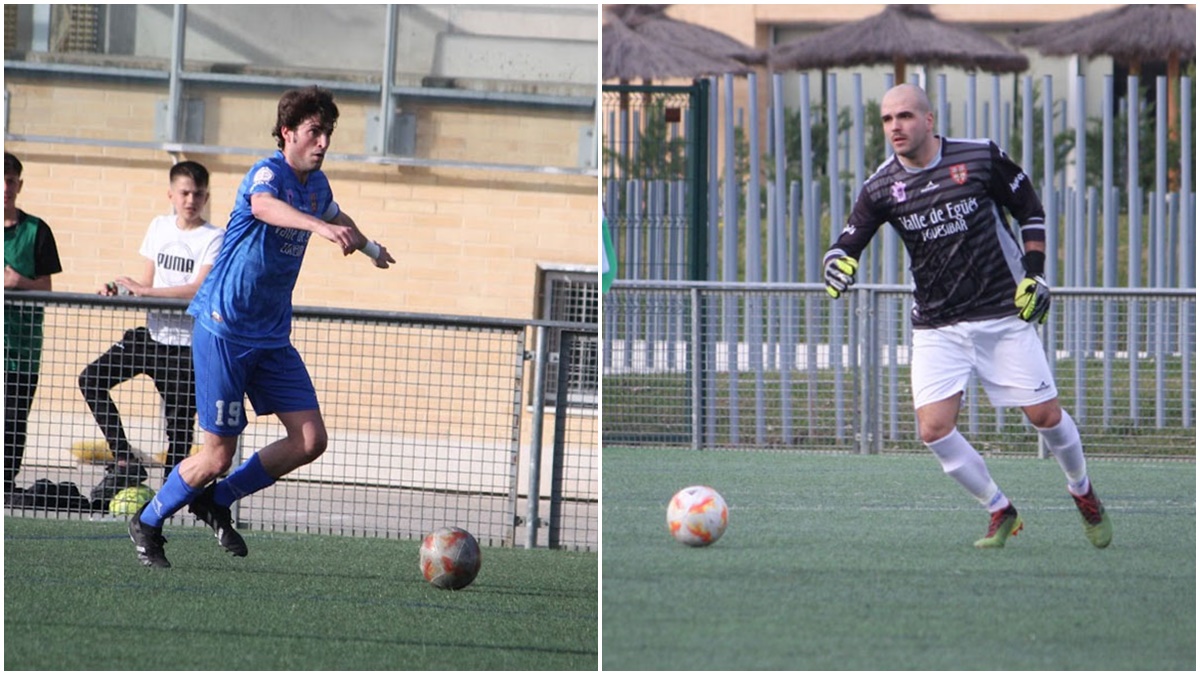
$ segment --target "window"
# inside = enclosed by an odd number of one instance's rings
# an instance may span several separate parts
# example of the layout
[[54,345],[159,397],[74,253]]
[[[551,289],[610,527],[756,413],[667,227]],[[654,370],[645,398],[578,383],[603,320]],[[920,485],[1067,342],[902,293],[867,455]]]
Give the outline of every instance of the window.
[[[545,397],[548,406],[558,406],[560,401],[559,378],[564,359],[569,370],[566,374],[567,380],[566,403],[571,407],[593,409],[598,408],[599,361],[598,336],[594,331],[564,334],[564,329],[554,329],[547,334],[550,357],[546,368]],[[596,268],[580,269],[553,269],[539,268],[538,303],[541,318],[552,321],[585,324],[598,327],[599,315],[599,276]],[[570,350],[562,354],[564,341],[570,343]]]

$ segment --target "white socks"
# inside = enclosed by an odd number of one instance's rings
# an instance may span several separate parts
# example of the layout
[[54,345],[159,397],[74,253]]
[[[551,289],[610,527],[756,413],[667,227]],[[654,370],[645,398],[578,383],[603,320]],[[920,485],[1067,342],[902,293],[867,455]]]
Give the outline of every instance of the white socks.
[[1089,491],[1090,485],[1086,469],[1086,461],[1083,453],[1082,442],[1076,424],[1064,408],[1060,423],[1054,427],[1046,429],[1037,429],[1066,475],[1068,491],[1075,496],[1083,496]]
[[1008,507],[1010,502],[991,478],[983,459],[973,447],[955,428],[946,436],[927,445],[941,464],[944,472],[953,478],[991,512],[999,511]]
[[[956,428],[946,436],[927,445],[941,464],[944,472],[955,480],[992,513],[1008,507],[1010,503],[990,476],[984,460]],[[1076,496],[1084,496],[1090,489],[1082,443],[1077,427],[1067,411],[1063,409],[1060,423],[1052,428],[1038,430],[1066,476],[1068,492]]]

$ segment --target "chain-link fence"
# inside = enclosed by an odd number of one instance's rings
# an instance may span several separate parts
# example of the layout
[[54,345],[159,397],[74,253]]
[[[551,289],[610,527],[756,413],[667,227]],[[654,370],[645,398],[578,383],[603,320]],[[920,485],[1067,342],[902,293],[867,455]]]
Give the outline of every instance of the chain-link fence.
[[[603,359],[604,445],[662,445],[882,452],[920,450],[909,378],[910,288],[862,284],[843,301],[831,302],[820,284],[769,284],[663,283],[618,281],[605,296]],[[1078,422],[1089,453],[1142,456],[1195,454],[1195,292],[1151,289],[1115,290],[1059,288],[1043,338],[1055,372],[1061,401]],[[960,429],[984,452],[1038,454],[1038,438],[1019,410],[993,408],[979,384],[971,382],[959,420]]]
[[[580,499],[583,494],[594,494],[599,483],[600,465],[598,452],[583,453],[569,451],[573,445],[582,444],[595,449],[599,441],[599,416],[591,414],[572,414],[572,405],[595,409],[599,368],[598,359],[598,337],[595,332],[590,333],[562,330],[560,334],[559,350],[556,354],[558,365],[554,390],[572,392],[571,402],[561,401],[554,407],[554,425],[549,499],[547,504],[546,543],[551,548],[560,547],[566,539],[565,526],[571,523],[598,521],[597,502],[593,499]],[[568,362],[571,368],[561,367]]]
[[[271,488],[235,503],[235,519],[246,528],[415,539],[442,525],[462,526],[487,545],[510,545],[524,541],[530,524],[520,517],[528,507],[529,448],[541,442],[522,438],[522,421],[554,412],[525,402],[526,377],[538,355],[529,345],[536,325],[556,334],[571,329],[595,343],[595,325],[307,308],[295,308],[292,339],[311,373],[331,441],[322,458],[285,477]],[[5,318],[23,316],[27,326],[41,315],[42,341],[18,353],[15,334],[6,329],[6,391],[18,372],[37,373],[38,381],[29,416],[18,486],[27,486],[37,479],[75,483],[85,495],[100,481],[111,454],[81,390],[80,373],[132,327],[145,325],[147,310],[181,313],[184,302],[57,293],[9,294],[5,298]],[[596,360],[577,348],[578,339],[542,357],[555,359],[569,392],[557,399],[564,422],[553,438],[559,461],[568,468],[555,486],[543,481],[538,492],[543,502],[563,504],[553,532],[535,532],[534,542],[587,550],[598,549],[598,483],[594,396],[599,386]],[[149,377],[139,376],[110,391],[133,449],[150,469],[149,485],[157,490],[163,479],[167,439],[162,397]],[[241,438],[235,466],[258,449],[286,434],[276,417],[248,415],[250,423]],[[37,513],[10,505],[9,513]],[[174,520],[192,523],[185,510]],[[103,513],[83,512],[83,517],[104,517]],[[16,454],[6,437],[6,455]],[[203,442],[198,428],[193,442]]]

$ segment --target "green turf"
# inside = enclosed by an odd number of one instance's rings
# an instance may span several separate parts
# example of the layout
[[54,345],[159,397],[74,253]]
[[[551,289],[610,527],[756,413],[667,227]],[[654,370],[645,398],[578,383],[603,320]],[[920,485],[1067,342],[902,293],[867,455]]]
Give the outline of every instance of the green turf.
[[597,558],[596,554],[541,550],[484,548],[482,570],[472,586],[454,593],[427,585],[418,572],[418,542],[292,534],[246,533],[250,557],[236,560],[220,550],[208,529],[167,526],[169,569],[146,569],[137,564],[124,522],[64,521],[5,517],[4,669],[117,670],[460,670],[597,670]]
[[[1063,475],[1053,460],[1009,458],[988,460],[993,476],[1024,514],[1025,530],[1002,550],[978,551],[971,544],[986,531],[987,514],[926,455],[870,456],[604,448],[603,501],[603,666],[605,670],[1010,669],[1196,669],[1195,463],[1092,460],[1090,474],[1114,521],[1114,542],[1107,550],[1095,550],[1085,539],[1078,514],[1065,491]],[[666,503],[676,489],[706,483],[720,490],[731,508],[725,536],[709,548],[691,549],[672,541],[665,527]]]

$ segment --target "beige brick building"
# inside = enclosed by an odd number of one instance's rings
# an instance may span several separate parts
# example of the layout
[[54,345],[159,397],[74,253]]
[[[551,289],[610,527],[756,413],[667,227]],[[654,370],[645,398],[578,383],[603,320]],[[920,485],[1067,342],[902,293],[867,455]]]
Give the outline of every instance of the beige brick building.
[[[175,160],[201,161],[211,172],[208,219],[225,226],[240,182],[255,161],[276,151],[271,132],[282,90],[316,81],[333,89],[341,114],[324,167],[336,200],[368,236],[386,245],[398,264],[379,271],[362,255],[343,257],[338,249],[316,236],[311,240],[293,298],[294,305],[524,320],[542,318],[539,282],[548,269],[586,276],[598,272],[598,184],[586,140],[594,122],[596,12],[569,10],[548,13],[529,8],[395,6],[401,53],[393,85],[411,92],[396,107],[404,126],[405,150],[379,153],[381,34],[382,7],[306,8],[358,28],[363,42],[326,55],[297,47],[304,39],[281,40],[271,48],[247,49],[237,35],[252,21],[229,18],[240,11],[270,13],[275,6],[192,10],[183,70],[184,133],[180,142],[164,142],[163,117],[170,95],[168,87],[171,6],[90,6],[112,14],[132,12],[122,24],[112,17],[100,33],[105,53],[57,43],[57,27],[72,25],[55,6],[37,5],[51,18],[52,28],[38,45],[36,8],[32,27],[16,6],[6,5],[6,91],[5,147],[25,164],[19,207],[46,220],[54,231],[64,271],[53,278],[55,292],[91,293],[117,276],[140,273],[144,263],[137,250],[152,218],[169,212],[167,173]],[[28,460],[61,463],[70,442],[100,436],[75,386],[79,371],[116,338],[103,310],[84,310],[46,337],[48,344],[71,346],[43,363],[41,388],[34,404]],[[373,425],[388,422],[386,409],[355,418],[358,399],[331,383],[359,372],[309,364],[338,443],[380,441]],[[113,393],[134,434],[152,438],[161,422],[158,397],[146,378],[136,378]],[[454,406],[429,417],[428,428],[397,428],[403,448],[420,445],[419,434],[453,436],[460,424],[477,424],[496,413]],[[434,400],[444,385],[404,382],[386,382],[387,400]],[[408,11],[426,24],[441,12],[459,26],[493,23],[488,35],[460,28],[409,34]],[[531,361],[522,388],[520,445],[527,448],[533,435]],[[569,35],[542,30],[543,39],[504,35],[567,13]],[[564,51],[548,72],[533,69],[547,50]],[[321,30],[321,23],[286,14],[296,31]],[[596,472],[587,483],[571,487],[574,495],[595,496]],[[587,438],[575,432],[569,442],[583,448],[597,447],[594,429]],[[312,471],[351,472],[333,460]],[[531,52],[530,64],[497,55]],[[548,415],[543,444],[550,446],[554,416]],[[511,394],[496,404],[511,418]],[[525,491],[528,466],[522,461],[520,482]],[[474,81],[454,68],[479,70]],[[442,354],[454,354],[455,344],[448,341]],[[150,452],[156,440],[137,444]]]
[[[523,318],[535,317],[535,284],[539,265],[596,266],[596,179],[592,176],[454,168],[388,166],[333,159],[325,164],[337,200],[368,235],[389,246],[399,264],[386,272],[373,270],[364,258],[344,259],[334,247],[313,240],[293,300],[300,305]],[[222,227],[227,220],[238,184],[257,157],[244,154],[178,154],[106,144],[88,145],[15,141],[5,144],[25,165],[25,187],[17,204],[48,221],[56,234],[65,271],[54,279],[56,291],[91,292],[115,276],[141,270],[137,249],[149,220],[171,209],[166,197],[167,172],[176,158],[200,161],[212,171],[209,219]],[[39,79],[11,75],[4,81],[10,100],[8,131],[19,136],[67,137],[140,142],[152,142],[154,107],[163,94],[160,88]],[[508,112],[479,107],[443,111],[431,108],[420,113],[418,144],[424,156],[461,161],[465,148],[512,164],[548,165],[572,163],[580,126],[591,124],[588,116]],[[263,156],[275,151],[270,133],[277,95],[206,90],[206,138],[212,146],[261,148]],[[377,101],[340,97],[341,118],[330,153],[356,154],[364,144],[366,115]]]

